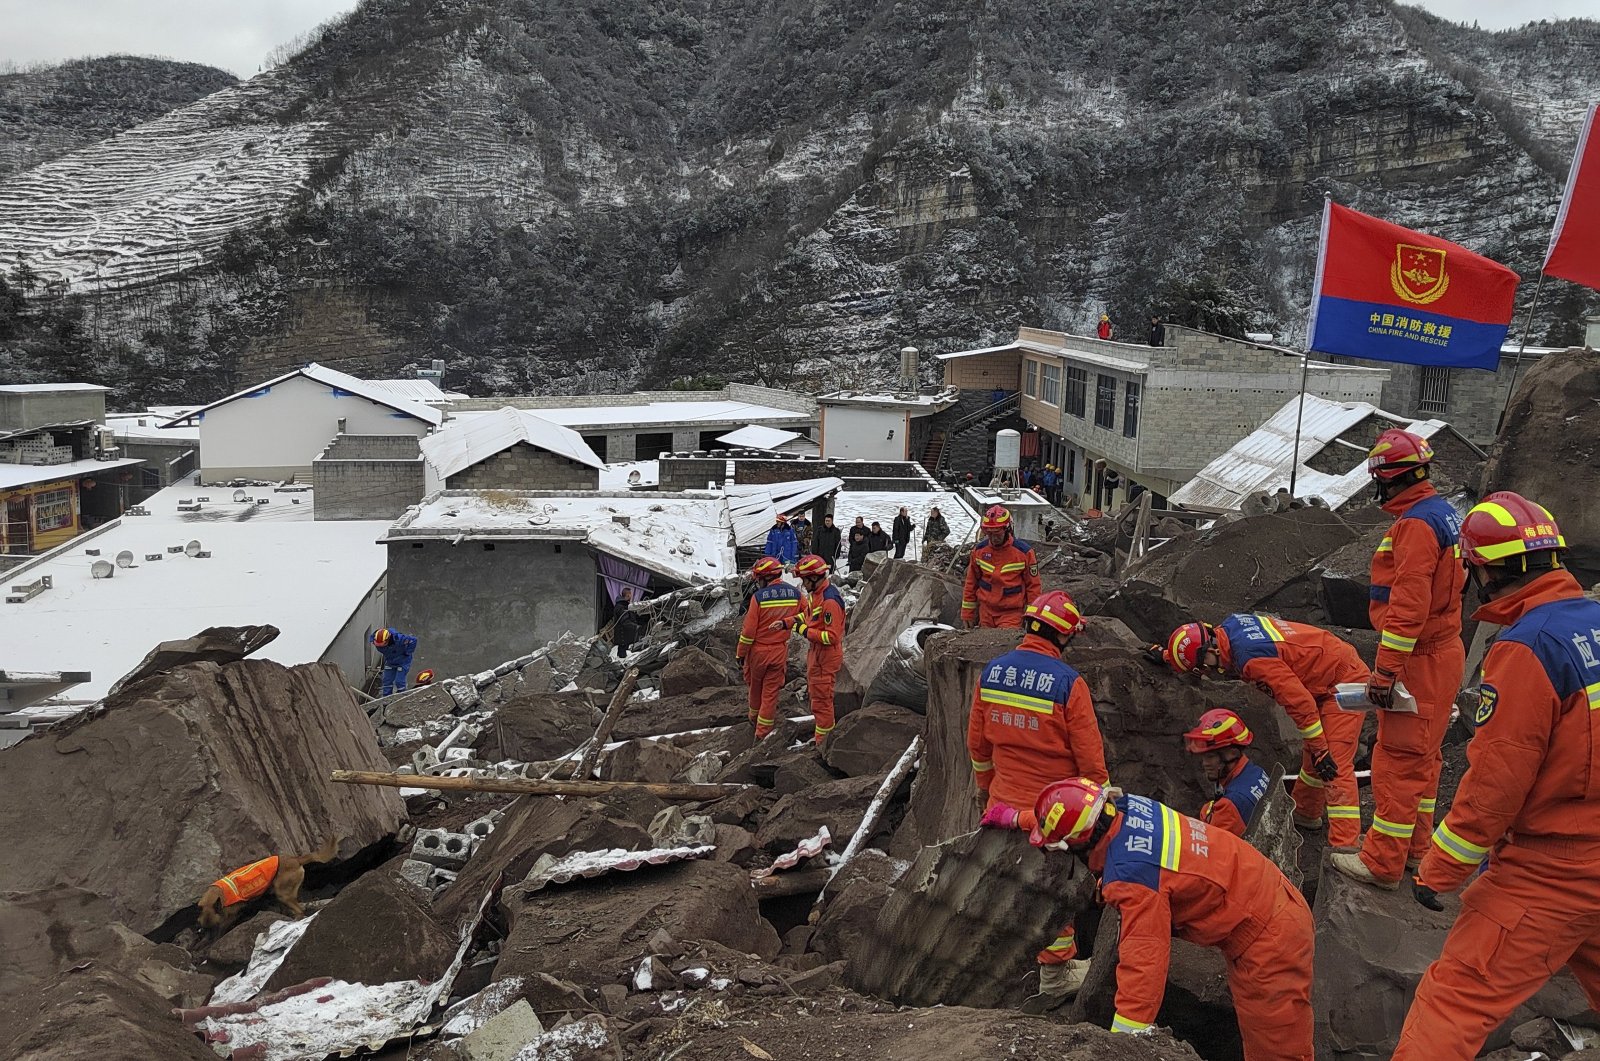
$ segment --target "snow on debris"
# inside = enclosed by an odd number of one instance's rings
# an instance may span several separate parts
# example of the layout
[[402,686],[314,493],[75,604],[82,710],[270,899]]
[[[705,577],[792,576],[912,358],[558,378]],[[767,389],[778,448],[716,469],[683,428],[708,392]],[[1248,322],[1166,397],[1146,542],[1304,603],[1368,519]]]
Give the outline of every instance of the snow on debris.
[[551,883],[566,883],[578,877],[591,878],[614,872],[632,871],[647,865],[661,865],[683,860],[704,858],[716,849],[714,844],[632,851],[620,848],[601,851],[574,852],[558,859],[544,855],[531,869],[524,881],[528,891],[536,891]]
[[427,1018],[436,1000],[437,988],[415,980],[374,985],[354,984],[337,980],[324,986],[245,1013],[207,1017],[197,1025],[209,1041],[223,1042],[233,1052],[256,1046],[263,1047],[262,1061],[294,1061],[346,1051],[356,1044],[381,1043],[409,1033]]
[[604,1025],[590,1017],[544,1033],[526,1044],[512,1057],[510,1061],[575,1061],[579,1058],[591,1056],[591,1051],[604,1049],[609,1043],[609,1035]]
[[450,1037],[464,1036],[472,1033],[506,1008],[520,993],[525,982],[522,976],[510,975],[489,985],[477,993],[457,1003],[446,1011],[440,1031],[443,1036]]
[[779,870],[793,868],[803,859],[815,856],[831,843],[831,833],[824,824],[814,836],[804,839],[793,849],[775,859],[768,867],[752,871],[750,875],[753,880],[768,877]]
[[246,969],[216,985],[210,1000],[211,1005],[219,1005],[244,1002],[255,997],[286,958],[289,952],[303,935],[318,914],[314,912],[301,919],[275,922],[257,937]]

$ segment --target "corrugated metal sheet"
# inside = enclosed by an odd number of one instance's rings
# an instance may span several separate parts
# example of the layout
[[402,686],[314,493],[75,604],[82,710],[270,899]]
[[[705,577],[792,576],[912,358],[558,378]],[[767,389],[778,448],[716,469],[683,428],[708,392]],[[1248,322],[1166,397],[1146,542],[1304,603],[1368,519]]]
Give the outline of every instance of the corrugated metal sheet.
[[802,437],[799,433],[760,425],[747,425],[721,436],[716,440],[730,446],[742,448],[751,448],[775,450],[780,446]]
[[647,851],[630,851],[623,849],[600,851],[573,852],[541,867],[538,863],[531,869],[524,883],[528,891],[537,891],[552,883],[567,883],[579,877],[590,878],[616,872],[633,871],[647,865],[660,865],[683,860],[704,858],[715,850],[715,844],[698,846],[654,849]]
[[[1262,491],[1273,492],[1289,483],[1299,405],[1298,395],[1279,409],[1263,425],[1205,467],[1169,498],[1173,504],[1195,508],[1225,510],[1237,509],[1246,496]],[[1336,509],[1370,486],[1363,449],[1348,449],[1350,471],[1337,475],[1317,471],[1306,464],[1336,439],[1374,415],[1428,438],[1448,425],[1438,420],[1415,421],[1388,413],[1366,402],[1339,402],[1307,394],[1300,432],[1299,459],[1295,493],[1302,498],[1319,497]]]
[[836,477],[822,477],[791,482],[763,485],[746,485],[730,484],[725,488],[737,546],[749,546],[764,542],[768,531],[774,526],[777,513],[791,511],[842,487],[843,479]]
[[531,412],[506,407],[494,412],[472,418],[423,438],[420,443],[422,452],[441,477],[445,479],[514,445],[525,442],[593,468],[601,468],[604,464],[577,433],[571,429],[548,421]]

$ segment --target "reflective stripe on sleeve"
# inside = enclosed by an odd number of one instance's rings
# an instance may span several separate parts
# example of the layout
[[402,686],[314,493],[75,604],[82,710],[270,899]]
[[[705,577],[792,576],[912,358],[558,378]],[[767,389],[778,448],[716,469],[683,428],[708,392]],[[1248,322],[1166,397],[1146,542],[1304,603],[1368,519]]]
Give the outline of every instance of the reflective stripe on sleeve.
[[1299,731],[1303,738],[1308,739],[1321,738],[1324,734],[1324,729],[1323,724],[1319,718],[1309,726],[1303,727],[1299,727]]
[[1448,827],[1448,823],[1441,823],[1433,834],[1433,843],[1453,859],[1464,864],[1476,865],[1482,862],[1488,854],[1488,848],[1470,842],[1462,838]]
[[992,771],[994,764],[990,761],[971,760],[972,769],[976,772],[983,772]]
[[1412,652],[1416,647],[1417,639],[1404,637],[1385,630],[1381,633],[1380,643],[1381,647],[1404,653]]
[[1303,770],[1298,774],[1297,783],[1305,785],[1312,788],[1324,788],[1324,783],[1319,778]]

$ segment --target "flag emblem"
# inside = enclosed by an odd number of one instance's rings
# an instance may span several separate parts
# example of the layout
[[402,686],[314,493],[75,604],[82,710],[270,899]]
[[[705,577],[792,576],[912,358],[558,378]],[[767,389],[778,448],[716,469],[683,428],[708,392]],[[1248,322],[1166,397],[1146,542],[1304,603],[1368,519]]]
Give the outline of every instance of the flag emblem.
[[1449,289],[1449,277],[1445,269],[1446,251],[1400,243],[1395,247],[1395,261],[1390,268],[1390,281],[1395,294],[1405,302],[1418,305],[1430,304],[1444,295]]

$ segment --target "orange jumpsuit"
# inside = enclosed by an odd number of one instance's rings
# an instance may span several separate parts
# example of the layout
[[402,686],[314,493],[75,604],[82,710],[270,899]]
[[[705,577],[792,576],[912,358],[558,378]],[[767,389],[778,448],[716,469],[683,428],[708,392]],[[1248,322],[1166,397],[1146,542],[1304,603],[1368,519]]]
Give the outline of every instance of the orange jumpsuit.
[[1118,819],[1089,853],[1089,868],[1100,877],[1103,900],[1117,909],[1121,919],[1113,1032],[1141,1032],[1155,1021],[1165,993],[1172,937],[1220,949],[1228,965],[1228,980],[1242,1038],[1245,1061],[1313,1061],[1311,992],[1314,933],[1311,913],[1302,896],[1273,863],[1240,838],[1208,826],[1144,796],[1124,796],[1117,803]]
[[1469,767],[1446,817],[1435,832],[1418,874],[1424,884],[1440,893],[1457,889],[1488,859],[1488,869],[1463,893],[1460,912],[1436,960],[1422,977],[1393,1057],[1398,1061],[1448,1061],[1475,1057],[1489,1034],[1564,965],[1573,971],[1592,1008],[1600,1008],[1600,714],[1600,604],[1585,599],[1575,578],[1558,570],[1478,609],[1473,618],[1506,625],[1484,660],[1476,734],[1469,746]]
[[1420,482],[1388,501],[1382,508],[1398,517],[1373,558],[1369,615],[1380,636],[1375,669],[1393,672],[1417,700],[1417,714],[1380,712],[1372,765],[1374,816],[1359,857],[1376,878],[1393,881],[1402,878],[1407,862],[1420,860],[1428,848],[1442,758],[1441,748],[1465,665],[1465,649],[1461,639],[1461,596],[1465,581],[1458,540],[1460,518],[1428,481]]
[[231,906],[257,898],[265,893],[276,875],[279,864],[279,856],[273,855],[232,871],[212,884],[223,893],[223,906]]
[[[1370,673],[1353,646],[1319,627],[1253,614],[1236,614],[1228,617],[1214,628],[1222,669],[1262,688],[1284,709],[1303,737],[1302,767],[1293,792],[1296,814],[1303,819],[1320,819],[1326,808],[1330,846],[1354,848],[1360,835],[1360,809],[1354,759],[1363,719],[1360,714],[1340,710],[1335,699],[1335,686],[1342,682],[1366,682]],[[1339,772],[1326,786],[1314,769],[1314,758],[1325,749],[1332,754]]]
[[998,549],[985,540],[975,545],[970,557],[964,585],[961,609],[963,622],[977,617],[980,626],[988,628],[1020,628],[1027,605],[1041,593],[1041,586],[1035,553],[1029,544],[1013,535]]
[[[1104,784],[1108,779],[1102,740],[1088,687],[1076,671],[1062,661],[1059,647],[1044,637],[1028,633],[1014,650],[991,660],[984,669],[970,709],[967,741],[976,783],[988,796],[989,807],[1002,802],[1030,815],[1043,787],[1068,777],[1083,776]],[[1058,964],[1076,957],[1075,933],[1069,924],[1039,956],[1040,963]]]
[[1196,817],[1212,827],[1240,836],[1245,833],[1260,800],[1265,795],[1271,779],[1266,771],[1242,755],[1219,786],[1215,797],[1202,805]]
[[842,664],[846,617],[843,598],[838,590],[824,579],[816,590],[809,594],[804,615],[804,635],[809,643],[807,671],[808,692],[814,720],[814,739],[819,745],[835,726],[834,691],[837,673]]
[[766,737],[775,724],[778,699],[785,681],[791,621],[802,613],[801,594],[797,588],[781,580],[776,580],[757,589],[750,600],[735,656],[743,663],[745,676],[749,689],[749,718],[756,728],[756,738]]

